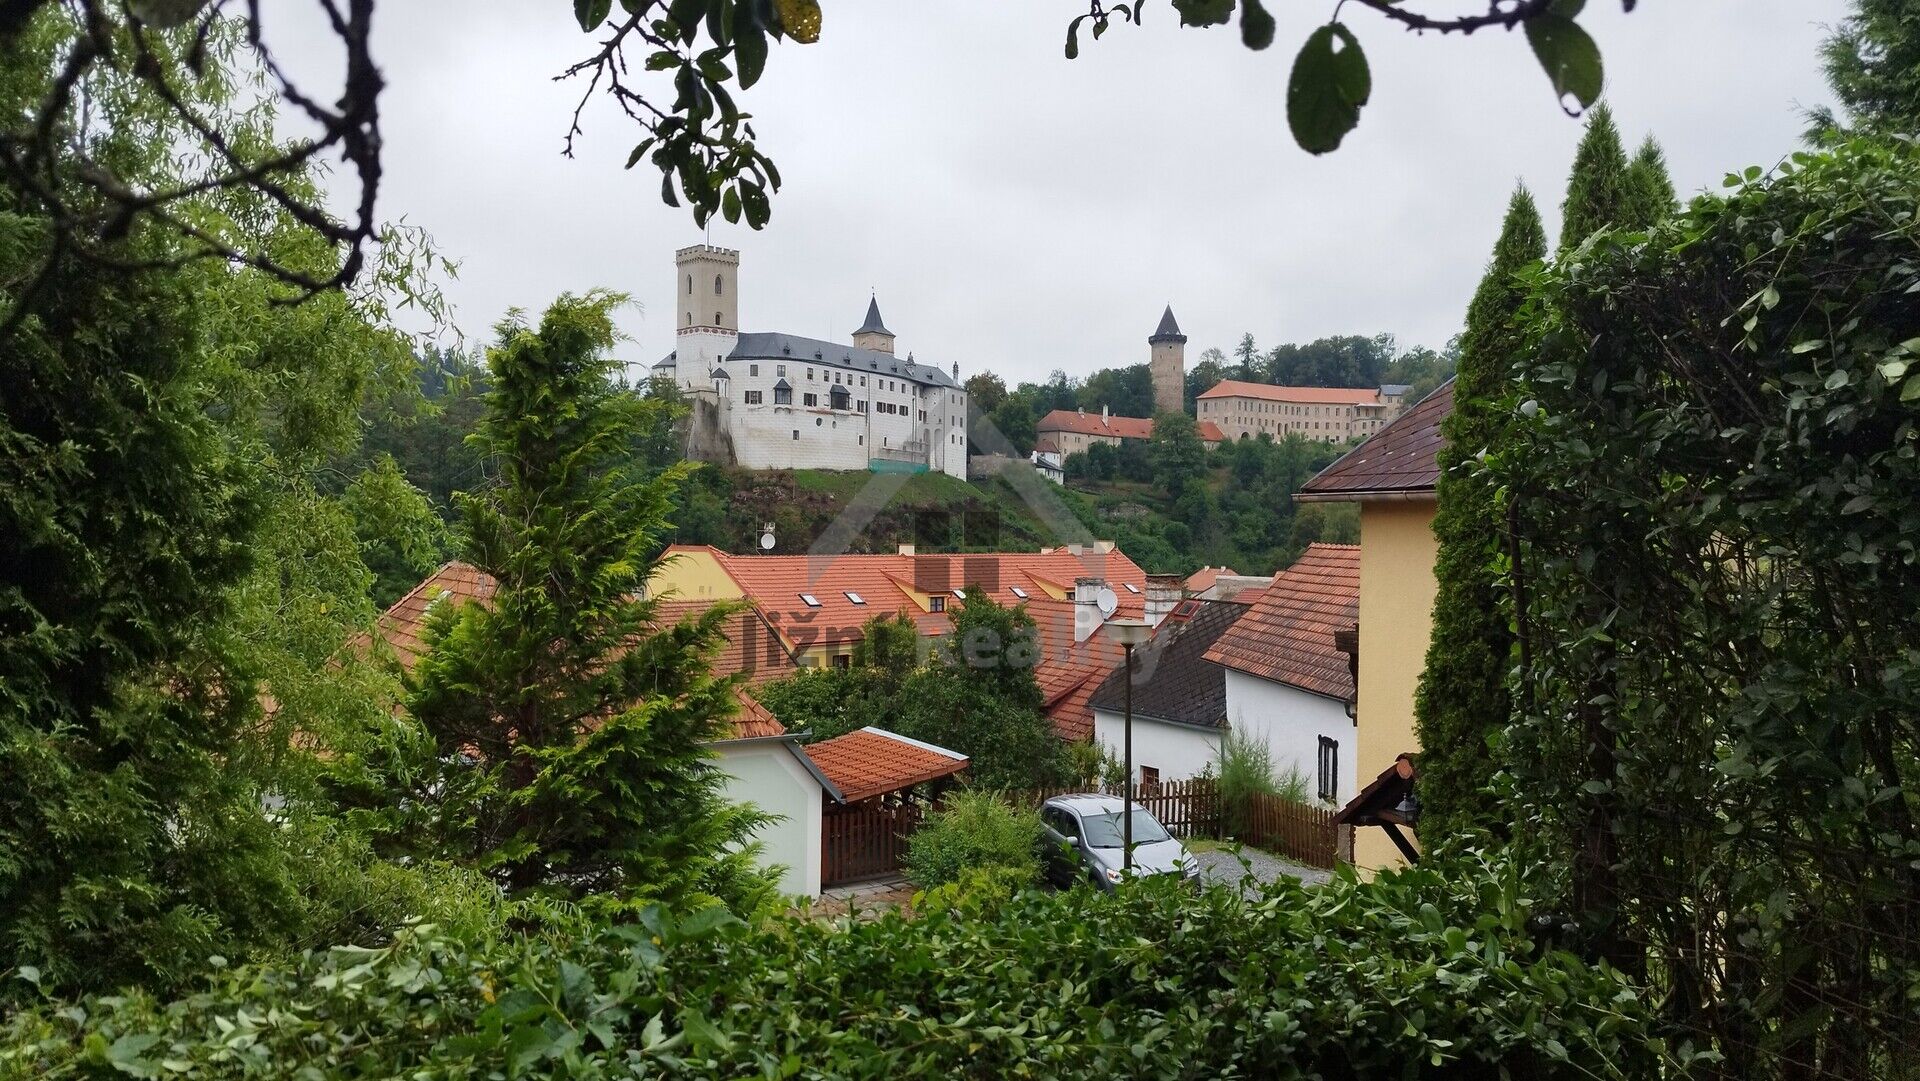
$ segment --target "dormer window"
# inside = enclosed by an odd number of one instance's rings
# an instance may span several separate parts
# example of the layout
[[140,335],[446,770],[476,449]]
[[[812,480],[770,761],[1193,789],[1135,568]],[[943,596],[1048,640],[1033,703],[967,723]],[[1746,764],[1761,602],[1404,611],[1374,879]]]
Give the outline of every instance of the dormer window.
[[816,596],[810,593],[802,593],[798,596],[808,607],[813,608],[821,607],[821,602]]
[[935,612],[944,612],[946,605],[946,598],[943,596],[935,595],[930,598],[930,611]]
[[866,603],[864,599],[858,592],[850,591],[845,591],[845,595],[850,602],[856,605],[865,605]]

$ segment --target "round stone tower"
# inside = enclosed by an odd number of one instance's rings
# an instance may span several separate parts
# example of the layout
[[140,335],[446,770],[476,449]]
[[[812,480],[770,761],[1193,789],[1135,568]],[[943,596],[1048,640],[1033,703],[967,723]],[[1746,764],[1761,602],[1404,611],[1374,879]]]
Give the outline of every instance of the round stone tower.
[[1151,375],[1154,392],[1154,408],[1155,414],[1184,412],[1184,348],[1187,338],[1180,331],[1169,304],[1155,332],[1149,338]]

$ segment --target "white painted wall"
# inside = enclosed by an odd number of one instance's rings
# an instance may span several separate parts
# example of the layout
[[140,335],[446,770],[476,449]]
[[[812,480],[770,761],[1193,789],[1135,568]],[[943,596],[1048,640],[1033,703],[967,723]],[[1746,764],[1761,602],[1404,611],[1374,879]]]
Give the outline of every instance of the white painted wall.
[[1338,795],[1334,804],[1341,807],[1356,794],[1357,731],[1354,722],[1346,716],[1344,703],[1228,668],[1226,678],[1228,720],[1236,732],[1264,740],[1270,750],[1276,772],[1296,765],[1308,782],[1309,795],[1317,789],[1318,737],[1324,735],[1339,742]]
[[[1357,791],[1355,761],[1357,754],[1356,731],[1341,702],[1230,669],[1225,672],[1228,722],[1237,733],[1266,743],[1277,773],[1296,766],[1307,781],[1310,797],[1317,789],[1318,739],[1322,734],[1339,742],[1338,796],[1335,805],[1344,805]],[[1198,776],[1217,761],[1220,733],[1150,720],[1135,715],[1133,730],[1135,768],[1156,767],[1163,782]],[[1123,715],[1116,711],[1095,709],[1095,739],[1120,757],[1123,740]]]
[[716,746],[720,767],[726,774],[725,797],[735,802],[751,804],[767,814],[782,816],[754,836],[762,845],[760,865],[783,867],[781,887],[784,893],[818,897],[821,887],[823,790],[814,776],[798,761],[787,744],[771,740],[721,743]]
[[[1133,755],[1137,780],[1141,766],[1158,769],[1160,781],[1186,780],[1203,772],[1216,760],[1220,732],[1148,720],[1136,714],[1133,725]],[[1121,757],[1123,748],[1124,718],[1121,712],[1096,709],[1094,713],[1095,740],[1107,747],[1116,759]]]

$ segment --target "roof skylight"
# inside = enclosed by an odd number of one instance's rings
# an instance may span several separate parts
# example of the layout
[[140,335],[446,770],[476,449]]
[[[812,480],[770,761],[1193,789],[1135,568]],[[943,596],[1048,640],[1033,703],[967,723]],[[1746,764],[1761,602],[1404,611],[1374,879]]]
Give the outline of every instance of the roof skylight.
[[955,589],[951,591],[955,597],[964,601],[966,595],[963,589]]
[[1026,600],[1029,596],[1028,592],[1019,586],[1011,586],[1010,589],[1015,596]]
[[801,593],[798,597],[809,607],[820,607],[821,603],[817,597],[810,593]]
[[850,590],[845,592],[845,595],[850,602],[857,605],[863,605],[866,603],[863,597],[859,593]]
[[1131,583],[1123,583],[1126,589],[1131,593],[1136,595],[1141,593],[1140,588]]

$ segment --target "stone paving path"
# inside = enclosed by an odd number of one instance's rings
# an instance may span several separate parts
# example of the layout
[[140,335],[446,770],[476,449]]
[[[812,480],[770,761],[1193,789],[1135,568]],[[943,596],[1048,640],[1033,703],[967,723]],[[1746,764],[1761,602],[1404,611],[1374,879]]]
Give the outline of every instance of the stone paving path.
[[[1249,873],[1257,883],[1264,884],[1284,875],[1293,877],[1308,885],[1322,884],[1330,880],[1331,872],[1327,869],[1308,866],[1283,859],[1254,848],[1244,848],[1238,853],[1225,849],[1199,851],[1194,854],[1201,864],[1203,876],[1210,881],[1240,885]],[[1257,892],[1251,888],[1245,888],[1248,893]]]

